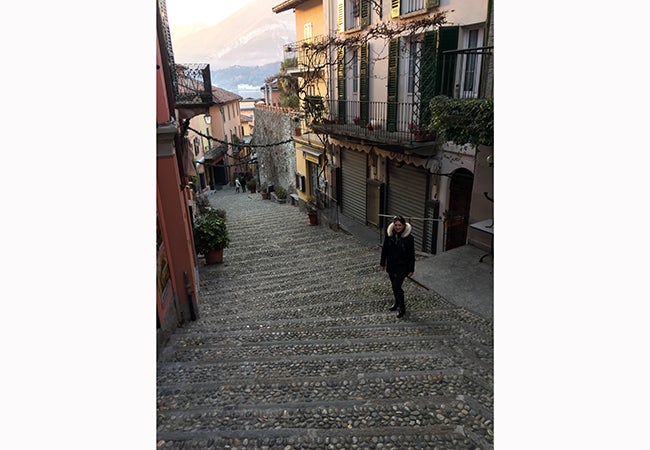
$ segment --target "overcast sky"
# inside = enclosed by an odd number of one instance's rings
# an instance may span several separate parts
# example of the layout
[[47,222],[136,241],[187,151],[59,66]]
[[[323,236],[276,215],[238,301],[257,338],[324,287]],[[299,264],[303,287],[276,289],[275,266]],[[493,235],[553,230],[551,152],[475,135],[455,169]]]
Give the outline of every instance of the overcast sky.
[[212,25],[217,23],[224,17],[229,15],[254,0],[166,0],[168,19],[171,28],[196,23],[203,23],[207,25]]

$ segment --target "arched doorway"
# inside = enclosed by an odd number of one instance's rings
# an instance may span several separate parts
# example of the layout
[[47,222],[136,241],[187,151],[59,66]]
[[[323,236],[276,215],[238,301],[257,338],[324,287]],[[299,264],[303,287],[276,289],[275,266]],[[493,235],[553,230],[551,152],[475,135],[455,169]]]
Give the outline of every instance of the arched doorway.
[[453,172],[451,176],[448,212],[445,222],[446,235],[445,244],[445,250],[450,250],[465,245],[467,240],[467,234],[469,223],[469,215],[473,183],[474,176],[469,170],[462,168]]

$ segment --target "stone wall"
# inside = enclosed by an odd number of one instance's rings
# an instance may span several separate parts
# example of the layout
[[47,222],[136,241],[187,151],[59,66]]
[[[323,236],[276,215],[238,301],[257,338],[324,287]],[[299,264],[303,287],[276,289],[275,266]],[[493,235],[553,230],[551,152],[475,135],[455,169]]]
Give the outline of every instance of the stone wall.
[[[258,164],[259,186],[267,185],[282,186],[290,193],[295,192],[295,176],[296,170],[294,141],[285,144],[256,148]],[[253,142],[257,145],[263,145],[291,140],[295,128],[291,118],[292,109],[262,105],[256,105],[255,110],[255,126],[253,134]]]

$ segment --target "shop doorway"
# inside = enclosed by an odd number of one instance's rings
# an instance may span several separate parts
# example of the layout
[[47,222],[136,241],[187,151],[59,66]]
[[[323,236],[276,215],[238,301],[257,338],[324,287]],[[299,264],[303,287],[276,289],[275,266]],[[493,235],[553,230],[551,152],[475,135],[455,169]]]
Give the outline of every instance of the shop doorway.
[[452,173],[450,185],[450,192],[448,214],[445,219],[445,228],[446,232],[445,247],[445,251],[465,245],[467,241],[467,234],[469,223],[469,215],[474,175],[467,169],[461,168]]

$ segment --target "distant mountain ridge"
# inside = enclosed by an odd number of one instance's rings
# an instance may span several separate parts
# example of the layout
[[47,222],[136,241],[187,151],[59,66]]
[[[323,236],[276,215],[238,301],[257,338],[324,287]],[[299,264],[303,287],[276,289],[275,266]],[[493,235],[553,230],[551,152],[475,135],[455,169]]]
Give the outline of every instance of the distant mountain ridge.
[[257,0],[246,5],[242,9],[227,17],[215,25],[197,29],[192,33],[185,27],[171,30],[175,63],[209,63],[214,78],[213,84],[236,93],[236,84],[262,85],[265,78],[276,73],[283,58],[283,44],[295,41],[295,15],[287,11],[276,15],[271,8],[278,4],[280,0]]
[[239,89],[238,85],[244,85],[261,86],[266,78],[278,72],[280,67],[280,62],[276,62],[259,66],[241,66],[237,65],[222,69],[211,70],[211,74],[212,84],[227,90],[237,93],[243,97],[248,97],[261,98],[263,93],[259,90],[256,90],[254,96],[250,89]]

